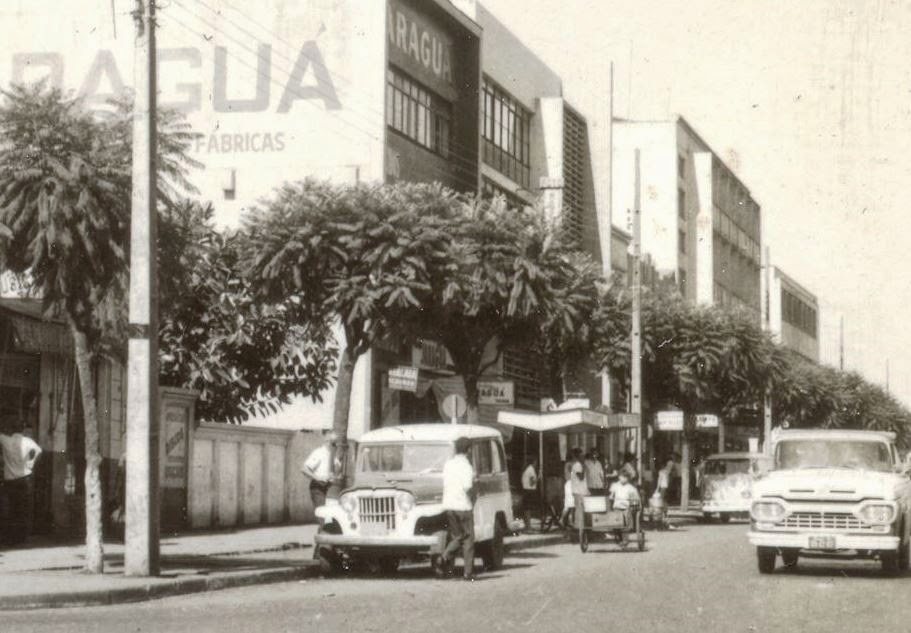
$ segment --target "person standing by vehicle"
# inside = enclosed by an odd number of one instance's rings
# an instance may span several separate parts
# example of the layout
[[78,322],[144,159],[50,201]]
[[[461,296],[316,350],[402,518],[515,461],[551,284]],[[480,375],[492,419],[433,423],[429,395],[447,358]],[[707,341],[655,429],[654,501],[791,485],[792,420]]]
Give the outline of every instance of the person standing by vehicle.
[[597,448],[586,454],[584,463],[586,482],[590,494],[595,495],[603,495],[605,492],[604,471]]
[[533,460],[527,466],[523,472],[521,479],[522,487],[522,503],[523,517],[526,531],[531,531],[531,518],[532,510],[538,507],[538,476],[537,471],[538,467],[537,460]]
[[476,495],[475,486],[475,472],[467,456],[471,446],[469,438],[459,437],[455,443],[455,455],[448,460],[443,469],[443,484],[442,507],[446,514],[449,533],[449,542],[439,558],[439,564],[435,566],[438,574],[445,575],[451,567],[455,553],[461,548],[464,562],[463,579],[474,580],[473,568],[474,550],[474,515],[473,508]]
[[585,474],[585,468],[580,450],[574,449],[574,456],[575,460],[571,467],[570,474],[570,481],[575,514],[575,526],[578,530],[584,523],[584,497],[589,496],[590,492],[587,485]]
[[0,433],[0,445],[3,457],[3,495],[5,499],[6,513],[3,524],[0,528],[0,540],[14,544],[23,543],[31,531],[32,499],[32,475],[35,463],[42,450],[36,442],[23,433],[22,425],[18,424],[16,430],[10,434]]
[[[328,435],[325,443],[311,452],[303,464],[302,473],[311,480],[309,488],[311,500],[314,510],[318,507],[325,505],[326,495],[330,485],[332,476],[332,471],[330,459],[331,450],[337,443],[337,437],[333,431]],[[341,463],[336,459],[337,467]]]

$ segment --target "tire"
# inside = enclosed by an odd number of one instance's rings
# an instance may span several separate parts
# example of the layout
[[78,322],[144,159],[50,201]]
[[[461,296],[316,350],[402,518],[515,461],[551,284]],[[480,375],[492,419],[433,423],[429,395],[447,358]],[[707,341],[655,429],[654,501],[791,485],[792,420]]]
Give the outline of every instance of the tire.
[[494,528],[494,534],[492,539],[485,546],[482,550],[481,555],[484,566],[486,570],[491,571],[499,569],[502,567],[505,554],[504,535],[505,531],[500,522],[496,521]]
[[729,522],[731,517],[730,514],[726,513],[720,513],[719,516],[719,522],[723,524],[725,524]]
[[798,562],[799,558],[799,550],[795,549],[788,549],[786,550],[782,550],[781,554],[783,563],[785,567],[792,568],[796,566]]
[[323,547],[314,552],[314,559],[319,563],[319,572],[321,576],[327,578],[337,576],[345,569],[340,555],[329,548]]
[[888,551],[880,551],[881,570],[885,575],[892,576],[896,575],[899,571],[899,560],[900,556],[898,551]]
[[766,547],[757,547],[757,559],[758,569],[761,574],[769,574],[774,572],[777,558],[777,553],[774,548]]
[[580,549],[584,554],[588,550],[589,544],[589,535],[587,530],[581,530],[579,537],[579,543]]
[[711,523],[713,518],[711,513],[705,512],[704,511],[701,518],[701,522],[706,523]]

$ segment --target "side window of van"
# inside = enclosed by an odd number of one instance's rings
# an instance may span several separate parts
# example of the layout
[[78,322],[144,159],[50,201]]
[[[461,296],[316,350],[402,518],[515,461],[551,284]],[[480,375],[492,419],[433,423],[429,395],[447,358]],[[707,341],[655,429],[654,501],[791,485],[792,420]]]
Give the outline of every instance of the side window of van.
[[498,474],[504,472],[505,468],[505,457],[503,453],[503,449],[501,444],[495,440],[490,440],[492,459],[492,473]]
[[491,446],[490,442],[486,440],[474,442],[472,449],[472,463],[477,475],[489,475],[492,471],[492,459]]

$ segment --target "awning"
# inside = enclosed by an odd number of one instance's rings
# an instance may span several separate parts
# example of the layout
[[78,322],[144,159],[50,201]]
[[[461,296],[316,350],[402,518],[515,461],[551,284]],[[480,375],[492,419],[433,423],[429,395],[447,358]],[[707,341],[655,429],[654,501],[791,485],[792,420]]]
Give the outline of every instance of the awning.
[[588,409],[573,409],[560,411],[540,412],[517,410],[499,410],[497,420],[499,424],[510,426],[536,432],[547,432],[554,431],[566,433],[608,431],[626,428],[638,429],[638,416],[630,414],[610,414]]
[[40,303],[36,300],[12,299],[0,299],[0,317],[9,325],[13,333],[13,343],[16,351],[34,354],[51,354],[72,355],[73,346],[69,331],[62,322],[43,318]]

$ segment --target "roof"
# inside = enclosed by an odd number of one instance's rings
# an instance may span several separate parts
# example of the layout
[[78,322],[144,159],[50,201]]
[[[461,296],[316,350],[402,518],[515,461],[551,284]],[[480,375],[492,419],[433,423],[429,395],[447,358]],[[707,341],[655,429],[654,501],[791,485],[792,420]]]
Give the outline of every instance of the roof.
[[886,431],[829,429],[796,429],[794,430],[780,430],[775,437],[775,441],[802,439],[835,439],[880,441],[884,439],[891,441],[895,440],[895,433]]
[[744,459],[765,458],[770,459],[772,457],[763,453],[743,452],[725,452],[712,455],[706,458],[706,460],[723,460]]
[[501,437],[500,432],[493,428],[485,426],[461,424],[441,423],[434,423],[411,424],[385,427],[368,432],[360,437],[359,443],[375,442],[412,441],[454,441],[460,437],[481,438],[488,437],[492,438]]
[[[566,432],[604,430],[610,429],[610,419],[607,414],[585,409],[570,409],[568,410],[547,412],[541,413],[531,411],[511,410],[499,410],[497,419],[498,423],[525,429],[536,432],[557,431]],[[615,422],[617,428],[619,423]]]

